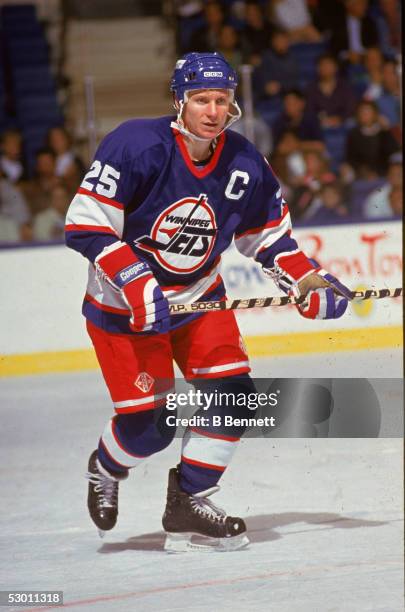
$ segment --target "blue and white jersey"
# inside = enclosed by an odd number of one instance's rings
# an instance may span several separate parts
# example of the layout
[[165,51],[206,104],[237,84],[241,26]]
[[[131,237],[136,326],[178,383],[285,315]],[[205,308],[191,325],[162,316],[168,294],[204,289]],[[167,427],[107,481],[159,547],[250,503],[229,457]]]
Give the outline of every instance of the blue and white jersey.
[[[222,298],[226,292],[219,272],[221,255],[233,240],[241,253],[253,258],[267,268],[271,267],[277,253],[297,250],[297,242],[290,236],[291,224],[287,204],[283,199],[279,184],[267,162],[249,141],[231,130],[220,135],[213,156],[206,165],[196,166],[191,160],[182,135],[170,126],[172,116],[156,119],[134,119],[122,124],[105,138],[98,149],[93,162],[69,208],[66,223],[66,244],[90,260],[88,285],[83,308],[84,315],[96,325],[114,333],[132,333],[128,325],[130,313],[121,295],[107,283],[96,278],[93,262],[102,250],[118,240],[128,243],[137,256],[147,261],[170,304]],[[173,327],[188,321],[196,314],[173,318]]]

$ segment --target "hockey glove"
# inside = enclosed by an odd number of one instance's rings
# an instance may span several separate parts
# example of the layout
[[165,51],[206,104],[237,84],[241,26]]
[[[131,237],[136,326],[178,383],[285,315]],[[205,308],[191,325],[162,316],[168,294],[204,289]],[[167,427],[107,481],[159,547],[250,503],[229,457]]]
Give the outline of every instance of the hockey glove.
[[347,309],[348,302],[351,298],[351,291],[332,275],[323,270],[315,260],[308,259],[302,252],[298,251],[293,253],[282,253],[276,256],[274,268],[265,270],[284,292],[295,297],[305,296],[305,300],[296,307],[303,317],[310,319],[331,319],[340,318]]
[[131,311],[130,326],[134,332],[145,332],[164,333],[168,331],[170,326],[169,309],[168,303],[161,290],[148,264],[137,257],[127,243],[118,242],[103,250],[97,257],[95,261],[96,272],[98,276],[107,281],[115,290],[119,291]]

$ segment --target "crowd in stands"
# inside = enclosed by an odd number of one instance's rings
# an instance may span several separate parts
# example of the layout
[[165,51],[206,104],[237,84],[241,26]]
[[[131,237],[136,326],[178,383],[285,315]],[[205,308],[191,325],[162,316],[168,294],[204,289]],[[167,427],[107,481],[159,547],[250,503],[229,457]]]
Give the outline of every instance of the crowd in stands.
[[[176,4],[178,54],[193,51],[220,51],[238,72],[243,64],[252,65],[252,85],[255,113],[254,121],[256,145],[268,159],[282,184],[295,223],[332,223],[402,217],[402,170],[400,104],[401,3],[397,0],[216,0],[197,1],[178,0]],[[243,133],[243,124],[235,124],[234,129]],[[238,91],[238,99],[243,99],[243,91]]]
[[44,25],[38,18],[35,4],[1,3],[0,10],[0,243],[7,243],[62,240],[66,211],[71,199],[82,179],[84,167],[73,151],[70,136],[63,126],[63,113],[59,101],[57,81],[51,69],[50,49]]
[[15,129],[4,131],[1,138],[0,173],[0,243],[39,241],[43,242],[63,240],[65,219],[68,206],[82,179],[84,172],[84,164],[72,149],[69,135],[63,127],[53,127],[48,132],[45,146],[37,150],[31,173],[24,163],[21,133]]
[[[220,51],[238,72],[243,63],[251,66],[255,114],[254,131],[256,145],[272,166],[281,183],[295,223],[320,224],[401,218],[403,205],[400,106],[400,91],[401,3],[395,0],[174,0],[177,18],[177,54],[193,51]],[[53,241],[62,239],[66,210],[84,174],[85,164],[78,158],[57,106],[51,116],[38,98],[39,76],[41,71],[42,85],[55,100],[54,82],[37,67],[33,79],[22,78],[18,59],[27,60],[27,32],[38,45],[38,61],[46,61],[40,27],[33,15],[25,22],[14,70],[14,96],[23,96],[16,124],[4,125],[0,115],[0,243],[8,242]],[[22,108],[33,88],[38,103],[35,108],[28,105],[27,124]],[[51,117],[54,124],[38,133],[40,119]],[[242,121],[231,128],[243,133],[246,127]],[[15,28],[9,14],[8,26],[15,39]],[[238,91],[238,99],[243,102],[243,91]]]

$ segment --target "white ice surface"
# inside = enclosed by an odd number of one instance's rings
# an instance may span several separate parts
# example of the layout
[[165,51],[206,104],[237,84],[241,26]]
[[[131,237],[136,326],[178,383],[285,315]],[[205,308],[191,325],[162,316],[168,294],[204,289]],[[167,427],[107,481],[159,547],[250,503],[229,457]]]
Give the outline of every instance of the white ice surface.
[[[110,403],[99,372],[84,373],[3,379],[0,384],[2,418],[1,449],[0,589],[63,589],[66,609],[94,612],[216,611],[325,612],[398,612],[403,610],[402,443],[401,439],[245,439],[241,444],[214,500],[232,514],[246,516],[251,544],[247,550],[231,553],[167,555],[162,550],[164,538],[160,521],[165,502],[167,471],[178,462],[180,439],[141,466],[121,486],[119,523],[101,542],[86,512],[87,484],[83,477],[90,452],[96,445],[99,434],[110,415]],[[290,370],[287,357],[281,365],[255,362],[255,374],[280,376],[332,376],[318,357],[316,374],[307,369],[308,358],[302,360],[300,373]]]
[[252,359],[252,372],[255,377],[281,377],[290,378],[294,377],[301,378],[306,377],[357,378],[401,378],[403,374],[403,351],[399,349],[382,349],[378,350],[328,353],[280,356],[274,356],[270,358],[262,358]]

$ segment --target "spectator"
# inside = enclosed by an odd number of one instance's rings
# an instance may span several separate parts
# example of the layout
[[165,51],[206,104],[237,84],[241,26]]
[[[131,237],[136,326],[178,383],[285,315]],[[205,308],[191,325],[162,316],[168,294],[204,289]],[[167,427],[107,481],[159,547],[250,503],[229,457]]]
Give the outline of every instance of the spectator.
[[[306,155],[311,151],[306,151],[306,144],[301,141],[294,132],[286,131],[280,139],[274,152],[271,157],[271,164],[274,171],[280,180],[285,198],[291,203],[291,209],[294,217],[299,216],[302,211],[293,209],[297,200],[296,189],[301,189],[300,196],[305,189],[311,192],[308,199],[303,198],[302,210],[309,205],[318,187],[316,176],[312,182],[309,177],[309,172],[311,172],[314,164],[311,165],[311,161]],[[329,171],[324,165],[322,169],[323,180],[332,180],[336,177],[332,174],[328,177]],[[306,166],[309,159],[309,168]],[[305,187],[305,181],[308,181]]]
[[297,178],[302,176],[305,172],[305,163],[303,154],[301,151],[301,142],[294,132],[286,130],[281,136],[271,157],[271,165],[280,182],[284,196],[288,201],[292,201],[293,195],[293,186]]
[[360,64],[367,48],[378,46],[378,35],[376,26],[373,20],[367,15],[368,5],[368,0],[344,0],[344,9],[334,25],[330,44],[332,53],[342,59],[347,60],[353,64]]
[[5,176],[0,174],[0,242],[11,242],[26,241],[31,239],[31,230],[30,223],[31,217],[28,205],[20,190]]
[[257,1],[246,2],[245,11],[245,26],[241,34],[241,39],[244,61],[255,66],[260,64],[262,53],[268,48],[271,36],[272,29],[270,24],[265,18],[261,5]]
[[335,181],[337,177],[331,172],[327,159],[320,152],[314,151],[306,151],[303,155],[304,166],[302,174],[297,176],[293,180],[293,184],[295,188],[294,196],[291,201],[291,206],[294,218],[301,218],[311,205],[321,189],[325,185]]
[[33,239],[39,241],[64,240],[64,235],[65,218],[71,199],[69,192],[61,185],[57,185],[50,192],[49,206],[44,210],[38,213],[35,217],[33,225]]
[[288,185],[290,191],[289,198],[292,194],[291,188],[297,177],[302,176],[305,172],[305,164],[304,157],[301,151],[301,141],[294,132],[286,129],[280,136],[274,151],[271,157],[271,164],[275,173],[284,185]]
[[363,75],[360,76],[361,81],[357,83],[357,88],[364,99],[371,100],[375,100],[381,93],[382,87],[384,58],[379,48],[371,47],[366,50],[364,57],[364,70]]
[[392,60],[386,60],[384,63],[382,73],[382,87],[380,93],[376,98],[375,101],[382,116],[386,118],[389,126],[394,127],[400,125],[400,83],[396,61]]
[[261,62],[254,72],[253,81],[255,92],[259,100],[270,99],[283,94],[287,91],[293,89],[296,85],[299,75],[297,65],[293,56],[289,49],[289,38],[286,32],[282,30],[276,29],[271,36],[271,48],[263,53]]
[[[381,218],[388,218],[392,217],[394,213],[391,206],[390,197],[391,193],[396,190],[402,193],[403,180],[402,171],[402,163],[396,162],[390,164],[387,174],[387,179],[386,183],[371,193],[366,200],[364,204],[363,211],[364,218],[368,219]],[[397,196],[393,196],[395,201]]]
[[343,124],[354,114],[356,106],[356,99],[353,91],[350,86],[343,78],[338,75],[338,64],[336,58],[329,54],[324,54],[318,60],[317,68],[318,76],[318,81],[310,85],[307,94],[307,110],[312,113],[316,114],[323,128],[339,127]]
[[190,48],[185,51],[188,52],[205,52],[216,52],[219,43],[222,27],[225,21],[225,16],[223,8],[219,2],[211,0],[204,5],[204,12],[205,24],[194,33],[190,42]]
[[42,148],[36,153],[35,170],[34,178],[21,184],[21,188],[24,194],[33,215],[34,215],[45,209],[49,206],[50,195],[54,187],[61,184],[61,179],[57,177],[55,172],[56,164],[56,157],[53,151],[48,148]]
[[237,72],[242,62],[242,54],[239,48],[239,39],[238,34],[233,26],[226,24],[222,26],[220,33],[217,50],[221,53],[234,69]]
[[357,125],[349,131],[346,146],[346,159],[349,165],[354,171],[357,178],[366,179],[370,179],[385,175],[387,171],[390,156],[399,150],[398,144],[393,136],[380,121],[377,107],[375,103],[370,101],[362,101],[359,105],[356,113]]
[[358,66],[350,71],[351,80],[355,88],[364,99],[376,102],[381,114],[387,121],[387,125],[396,126],[400,124],[400,90],[398,70],[395,60],[385,59],[384,58],[379,48],[371,48],[366,50],[363,70]]
[[403,215],[403,192],[402,188],[396,187],[390,192],[389,201],[392,213],[392,217],[395,218],[402,219]]
[[401,49],[401,4],[400,0],[379,0],[379,5],[383,15],[388,31],[388,45],[399,53]]
[[313,200],[311,204],[305,212],[302,219],[306,221],[310,221],[313,224],[333,224],[349,220],[349,216],[347,208],[344,203],[344,189],[339,181],[335,181],[322,185],[318,194]]
[[379,109],[381,114],[387,121],[387,125],[394,126],[399,125],[400,121],[400,85],[397,65],[395,60],[385,59],[379,49],[375,48],[371,48],[366,51],[364,62],[366,70],[362,72],[356,71],[352,76],[353,84],[365,100],[375,101]]
[[21,133],[17,130],[7,130],[2,134],[1,143],[0,170],[9,181],[15,183],[22,179],[24,175],[24,166],[22,160],[22,138]]
[[321,35],[312,23],[310,14],[305,0],[271,0],[269,3],[270,21],[280,28],[285,29],[288,33],[289,38],[291,43],[297,43],[304,42],[308,43],[321,41]]
[[66,187],[74,194],[79,184],[84,173],[84,165],[80,158],[75,153],[72,148],[72,144],[71,139],[64,127],[54,127],[49,130],[47,137],[47,141],[48,147],[52,150],[55,155],[55,175],[63,180]]
[[284,95],[283,100],[283,112],[281,116],[274,126],[273,130],[273,134],[276,144],[286,131],[291,132],[300,140],[300,151],[312,150],[323,151],[324,147],[322,140],[322,133],[317,116],[313,112],[305,110],[305,99],[303,94],[298,90],[292,90]]

